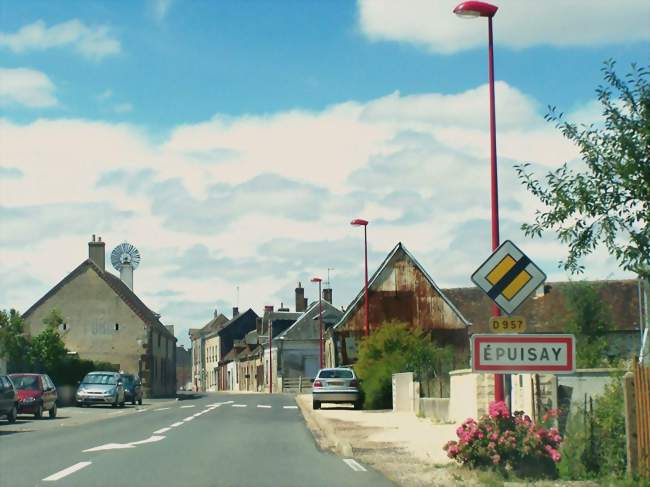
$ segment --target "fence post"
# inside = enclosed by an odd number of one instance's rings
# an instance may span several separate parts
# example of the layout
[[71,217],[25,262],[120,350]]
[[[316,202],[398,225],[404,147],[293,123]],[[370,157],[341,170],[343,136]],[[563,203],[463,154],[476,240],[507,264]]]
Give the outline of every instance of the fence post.
[[627,470],[628,474],[633,475],[638,472],[638,454],[636,408],[636,402],[634,384],[634,374],[631,372],[627,372],[624,377],[624,405],[625,417],[626,439],[627,463]]
[[299,393],[302,393],[302,376],[299,376]]

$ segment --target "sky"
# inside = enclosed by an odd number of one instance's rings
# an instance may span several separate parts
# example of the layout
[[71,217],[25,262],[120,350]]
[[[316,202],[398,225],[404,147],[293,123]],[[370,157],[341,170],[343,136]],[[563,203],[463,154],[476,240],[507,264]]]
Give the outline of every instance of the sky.
[[[216,309],[230,317],[232,306],[262,312],[264,305],[294,305],[294,288],[301,281],[310,302],[319,294],[310,277],[329,277],[336,306],[347,306],[363,286],[363,230],[348,223],[354,218],[367,218],[370,274],[400,240],[442,288],[471,286],[470,276],[491,253],[490,222],[487,19],[459,19],[451,13],[457,2],[444,0],[274,1],[0,1],[0,308],[24,311],[87,257],[87,243],[94,233],[106,242],[108,253],[124,240],[137,246],[143,259],[134,274],[134,292],[169,325],[174,325],[180,344],[188,345],[187,329],[208,323]],[[630,278],[602,248],[584,261],[585,274],[572,277],[557,266],[568,250],[550,234],[532,241],[519,230],[542,207],[518,181],[513,165],[529,161],[538,175],[580,158],[577,150],[543,116],[554,105],[570,120],[597,124],[600,114],[594,91],[602,81],[602,61],[614,58],[621,73],[627,72],[631,63],[648,64],[650,48],[650,3],[643,0],[526,2],[502,0],[494,20],[497,140],[501,240],[510,239],[547,273],[549,280]]]

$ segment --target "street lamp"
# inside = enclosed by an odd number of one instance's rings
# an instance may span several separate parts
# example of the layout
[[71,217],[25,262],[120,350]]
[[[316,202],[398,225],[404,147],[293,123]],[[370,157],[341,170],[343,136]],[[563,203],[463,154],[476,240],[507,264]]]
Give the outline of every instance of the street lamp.
[[363,226],[364,230],[364,249],[365,271],[365,331],[365,337],[369,336],[369,310],[368,287],[368,270],[367,247],[367,229],[368,221],[361,219],[356,219],[351,221],[351,225],[356,226]]
[[[498,10],[497,6],[478,1],[468,1],[457,5],[453,11],[457,15],[464,18],[487,17],[488,21],[489,77],[490,134],[491,158],[491,215],[492,237],[492,250],[494,251],[499,245],[498,187],[497,180],[496,126],[495,119],[494,61],[493,54],[493,36],[492,19]],[[503,374],[495,374],[495,401],[504,401]],[[493,316],[500,316],[500,311],[497,305],[493,304]]]
[[323,357],[323,333],[322,310],[322,300],[321,285],[322,279],[318,277],[315,277],[310,280],[314,283],[318,283],[319,293],[319,348],[320,366],[321,370],[324,366]]

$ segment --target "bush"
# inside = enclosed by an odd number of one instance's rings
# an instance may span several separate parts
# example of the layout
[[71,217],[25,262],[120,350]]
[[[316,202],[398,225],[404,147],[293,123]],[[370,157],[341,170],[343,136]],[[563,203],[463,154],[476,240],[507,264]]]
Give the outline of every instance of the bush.
[[414,372],[418,380],[421,376],[436,373],[436,368],[442,367],[442,363],[449,362],[448,357],[452,357],[452,353],[448,347],[439,347],[432,343],[428,335],[419,329],[411,329],[405,323],[389,322],[381,326],[368,337],[361,340],[355,371],[361,380],[364,393],[364,407],[371,409],[391,408],[392,404],[392,374],[403,372]]
[[537,424],[521,411],[510,414],[505,402],[491,402],[488,415],[481,416],[478,422],[470,417],[456,430],[459,441],[450,441],[443,447],[449,457],[464,465],[472,467],[488,467],[505,472],[513,471],[523,476],[556,476],[555,463],[560,462],[561,456],[558,450],[562,439],[556,427],[548,427],[551,420],[558,415],[554,410],[545,415],[542,423]]

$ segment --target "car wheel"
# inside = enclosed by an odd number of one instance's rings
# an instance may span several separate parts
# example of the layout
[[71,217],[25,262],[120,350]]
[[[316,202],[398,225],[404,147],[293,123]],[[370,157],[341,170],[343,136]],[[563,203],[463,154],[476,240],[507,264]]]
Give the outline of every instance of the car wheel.
[[136,405],[136,401],[137,402],[135,398],[133,398],[131,402],[133,404],[131,405]]
[[48,411],[49,417],[51,419],[52,419],[56,418],[57,414],[57,408],[56,404],[53,404],[52,408]]
[[125,407],[125,401],[123,401],[119,403],[119,407],[121,408]]
[[116,395],[115,400],[111,405],[114,409],[115,408],[118,406],[118,399]]
[[354,409],[357,410],[361,410],[362,408],[362,401],[360,400],[358,400],[354,402]]
[[17,418],[17,410],[15,406],[14,406],[11,411],[7,414],[7,419],[9,423],[15,423]]
[[43,414],[43,408],[42,404],[39,404],[37,409],[33,416],[37,419],[38,419],[42,418]]
[[319,401],[313,400],[313,409],[316,410],[320,409],[321,407],[321,402]]
[[139,399],[138,400],[138,405],[142,405],[142,398],[141,398]]

